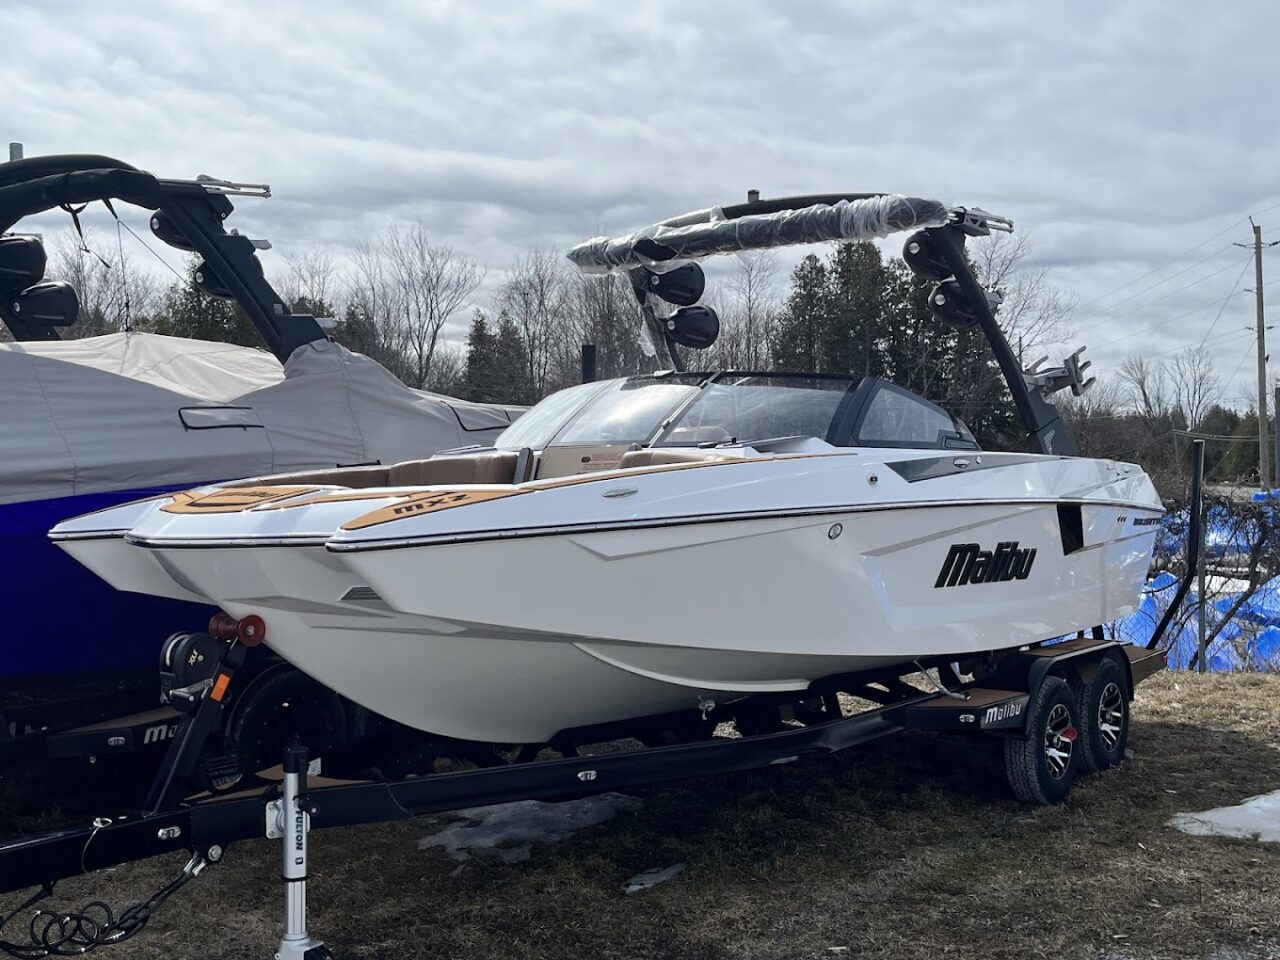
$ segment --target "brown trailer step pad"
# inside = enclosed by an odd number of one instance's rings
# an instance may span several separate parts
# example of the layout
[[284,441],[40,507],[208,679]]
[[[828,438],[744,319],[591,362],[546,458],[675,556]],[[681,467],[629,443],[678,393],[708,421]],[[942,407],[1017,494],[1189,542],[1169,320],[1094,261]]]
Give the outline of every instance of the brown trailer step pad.
[[174,734],[181,716],[175,709],[165,706],[89,724],[49,735],[46,740],[46,755],[52,758],[76,758],[99,757],[132,752],[151,745],[164,746]]
[[1152,650],[1133,645],[1128,645],[1122,648],[1130,663],[1134,684],[1136,685],[1166,667],[1165,653],[1159,650]]
[[1021,731],[1029,697],[1026,692],[978,687],[970,687],[955,691],[957,697],[940,693],[931,698],[904,706],[895,712],[895,721],[910,729],[942,730],[958,732]]

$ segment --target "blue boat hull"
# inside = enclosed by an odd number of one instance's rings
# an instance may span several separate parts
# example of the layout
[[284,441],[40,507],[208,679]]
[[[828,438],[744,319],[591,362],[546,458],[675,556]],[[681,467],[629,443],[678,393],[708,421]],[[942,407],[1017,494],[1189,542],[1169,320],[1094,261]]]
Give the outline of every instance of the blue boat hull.
[[49,529],[64,519],[190,485],[173,488],[142,489],[0,505],[0,619],[5,626],[0,636],[0,711],[6,707],[6,701],[35,686],[74,686],[71,680],[148,673],[155,680],[159,653],[163,641],[176,630],[199,628],[207,622],[214,608],[197,604],[119,592],[81,566],[47,539]]

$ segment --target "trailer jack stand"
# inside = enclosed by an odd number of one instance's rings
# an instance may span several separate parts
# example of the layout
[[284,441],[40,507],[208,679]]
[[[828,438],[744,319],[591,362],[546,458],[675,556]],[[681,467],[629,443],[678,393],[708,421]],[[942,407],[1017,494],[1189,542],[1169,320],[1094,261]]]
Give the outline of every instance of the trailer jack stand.
[[295,742],[285,748],[282,798],[268,803],[266,810],[266,834],[268,838],[282,840],[282,874],[285,887],[284,932],[275,956],[277,960],[331,960],[333,955],[324,942],[313,938],[307,932],[306,912],[307,846],[311,812],[306,785],[308,764],[306,748]]

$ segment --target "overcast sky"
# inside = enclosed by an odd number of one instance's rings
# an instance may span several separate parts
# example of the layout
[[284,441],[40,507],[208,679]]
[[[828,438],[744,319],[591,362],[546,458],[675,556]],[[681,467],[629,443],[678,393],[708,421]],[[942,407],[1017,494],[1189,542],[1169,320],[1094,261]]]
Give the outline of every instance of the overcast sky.
[[[1214,5],[1131,0],[1127,3],[679,2],[262,3],[49,2],[0,5],[1,139],[25,141],[28,153],[104,152],[164,176],[212,175],[272,184],[274,200],[240,202],[235,222],[251,235],[268,235],[280,252],[316,245],[341,248],[395,218],[416,219],[484,264],[496,280],[513,258],[534,245],[560,249],[599,232],[626,230],[681,211],[742,198],[749,186],[771,195],[840,189],[906,192],[982,207],[1012,217],[1034,236],[1036,258],[1081,303],[1073,322],[1101,373],[1129,352],[1164,353],[1209,337],[1230,397],[1249,390],[1253,270],[1242,275],[1250,212],[1280,240],[1279,4],[1257,0]],[[1280,281],[1280,246],[1267,268]],[[1267,290],[1280,305],[1280,282]]]

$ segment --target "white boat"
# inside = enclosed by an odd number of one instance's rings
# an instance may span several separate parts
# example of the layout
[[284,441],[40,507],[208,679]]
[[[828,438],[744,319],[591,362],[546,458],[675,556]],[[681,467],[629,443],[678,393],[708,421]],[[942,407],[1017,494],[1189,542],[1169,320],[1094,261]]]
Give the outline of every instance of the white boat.
[[[1137,609],[1162,508],[1148,476],[1136,465],[1073,456],[1069,434],[1045,396],[1056,387],[1085,388],[1077,355],[1052,371],[1020,371],[961,252],[964,236],[1006,223],[989,215],[908,198],[855,195],[751,203],[682,217],[629,237],[591,241],[570,255],[584,269],[628,271],[635,282],[646,329],[671,371],[570,388],[545,399],[483,450],[381,467],[302,473],[201,488],[60,523],[50,536],[77,559],[121,590],[214,601],[288,661],[353,701],[411,727],[446,737],[494,743],[541,743],[566,730],[678,711],[711,715],[753,696],[802,698],[831,677],[958,661],[958,672],[982,672],[1007,652],[1125,616]],[[702,289],[696,258],[713,253],[838,237],[863,238],[917,227],[907,250],[913,268],[942,280],[933,302],[943,320],[980,324],[1006,374],[1034,452],[981,451],[962,422],[923,398],[876,378],[745,372],[684,373],[678,346],[714,341],[715,314],[694,304]]]

